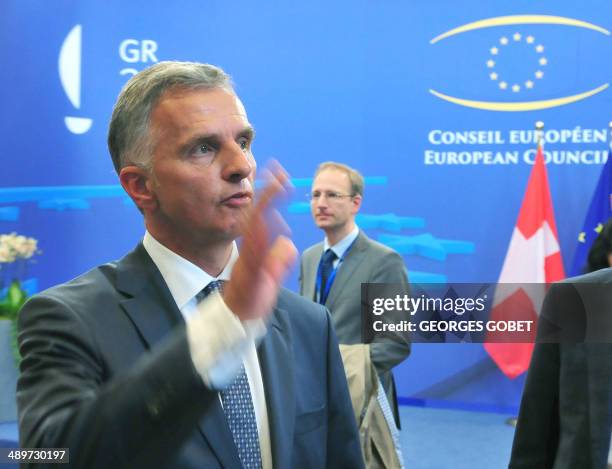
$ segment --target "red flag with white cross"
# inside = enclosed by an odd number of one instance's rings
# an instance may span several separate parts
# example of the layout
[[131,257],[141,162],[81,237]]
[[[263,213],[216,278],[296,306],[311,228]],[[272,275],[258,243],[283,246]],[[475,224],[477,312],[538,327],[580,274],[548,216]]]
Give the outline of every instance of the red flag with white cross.
[[[545,284],[565,278],[551,196],[548,181],[542,146],[538,145],[536,160],[530,175],[526,191],[499,278],[490,320],[530,320],[537,324],[537,313],[540,309],[545,292]],[[534,343],[512,343],[486,342],[484,346],[493,360],[504,374],[512,379],[528,370]]]

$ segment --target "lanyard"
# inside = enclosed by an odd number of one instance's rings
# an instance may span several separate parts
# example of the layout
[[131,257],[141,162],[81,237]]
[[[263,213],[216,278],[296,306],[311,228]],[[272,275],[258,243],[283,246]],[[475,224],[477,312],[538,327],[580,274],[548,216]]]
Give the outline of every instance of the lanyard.
[[[347,255],[355,243],[357,239],[356,237],[348,247],[343,254],[342,257],[340,257],[336,266],[332,271],[327,280],[323,294],[319,299],[319,304],[325,304],[327,299],[336,275],[337,271]],[[315,294],[319,296],[322,280],[322,257],[318,266],[317,273]]]

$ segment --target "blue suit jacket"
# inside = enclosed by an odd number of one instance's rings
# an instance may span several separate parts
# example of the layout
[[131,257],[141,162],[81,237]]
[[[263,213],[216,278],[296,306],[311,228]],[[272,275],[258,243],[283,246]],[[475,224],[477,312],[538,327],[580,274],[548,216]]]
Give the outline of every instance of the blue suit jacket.
[[[44,292],[30,299],[21,311],[19,325],[19,342],[23,358],[17,392],[21,447],[70,447],[70,467],[89,468],[197,468],[240,468],[237,452],[216,392],[206,387],[192,365],[182,317],[161,275],[143,247],[139,246],[120,261],[101,266],[67,283]],[[354,418],[337,344],[329,316],[323,308],[283,289],[271,318],[267,334],[258,348],[267,405],[274,467],[351,468],[363,467]]]

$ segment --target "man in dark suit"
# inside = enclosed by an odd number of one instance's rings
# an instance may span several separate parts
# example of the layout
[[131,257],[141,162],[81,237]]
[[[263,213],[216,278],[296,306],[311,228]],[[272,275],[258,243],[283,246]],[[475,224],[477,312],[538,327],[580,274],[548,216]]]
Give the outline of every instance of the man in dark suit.
[[[273,202],[285,191],[287,177],[279,166],[273,169],[257,203],[252,204],[255,163],[251,150],[254,131],[227,75],[217,67],[197,63],[162,62],[134,76],[124,87],[115,106],[109,129],[109,149],[122,185],[142,213],[147,228],[143,242],[121,260],[94,269],[72,281],[34,296],[20,313],[19,342],[23,358],[17,392],[22,447],[69,447],[71,467],[88,468],[341,468],[359,468],[363,465],[341,360],[330,319],[325,310],[279,287],[281,281],[296,256],[295,249],[288,238],[272,231]],[[234,240],[242,235],[240,257]]]
[[514,469],[605,468],[609,462],[609,450],[612,428],[612,314],[612,269],[606,269],[553,284],[546,295],[538,323],[538,342],[535,346],[522,398],[509,468]]
[[[355,217],[361,206],[364,185],[363,178],[356,170],[340,163],[328,162],[320,165],[315,174],[311,192],[311,209],[315,224],[325,232],[324,241],[308,248],[302,254],[300,272],[300,293],[304,296],[325,305],[331,313],[340,344],[357,344],[362,342],[361,283],[396,283],[405,294],[409,292],[406,269],[402,258],[397,252],[367,237],[355,224]],[[396,423],[399,428],[399,415],[392,368],[402,362],[410,354],[410,344],[405,336],[395,335],[370,343],[370,356],[380,378],[393,411]],[[329,270],[327,274],[325,265],[329,256]]]

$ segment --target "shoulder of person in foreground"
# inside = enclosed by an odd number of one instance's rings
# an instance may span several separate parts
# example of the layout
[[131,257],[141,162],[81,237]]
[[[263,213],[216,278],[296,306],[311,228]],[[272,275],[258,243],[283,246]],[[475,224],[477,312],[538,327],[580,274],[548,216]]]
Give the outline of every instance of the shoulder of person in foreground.
[[326,308],[319,304],[305,298],[292,291],[282,287],[279,292],[277,303],[277,308],[288,313],[291,322],[301,327],[317,328],[318,327],[327,327],[328,313]]
[[546,342],[565,344],[580,342],[593,343],[609,343],[612,338],[612,315],[608,314],[612,306],[612,268],[607,268],[570,278],[551,284],[541,309],[538,325],[538,338]]
[[19,345],[23,357],[17,391],[21,446],[26,447],[67,447],[71,449],[70,462],[74,468],[141,467],[154,462],[160,467],[170,462],[174,453],[192,432],[200,416],[217,394],[205,387],[191,362],[184,327],[179,326],[144,353],[147,349],[120,303],[128,296],[115,289],[116,265],[106,264],[62,285],[47,290],[33,297],[24,305],[19,318]]
[[[24,306],[25,310],[37,309],[33,307],[45,301],[56,301],[64,305],[73,308],[76,313],[80,314],[90,312],[93,306],[97,307],[101,306],[100,301],[106,302],[123,296],[116,289],[116,262],[111,262],[96,267],[68,281],[48,288],[30,297]],[[83,305],[83,309],[78,307]]]
[[599,270],[587,273],[577,276],[573,277],[569,277],[560,281],[555,283],[612,283],[612,268],[604,268]]

